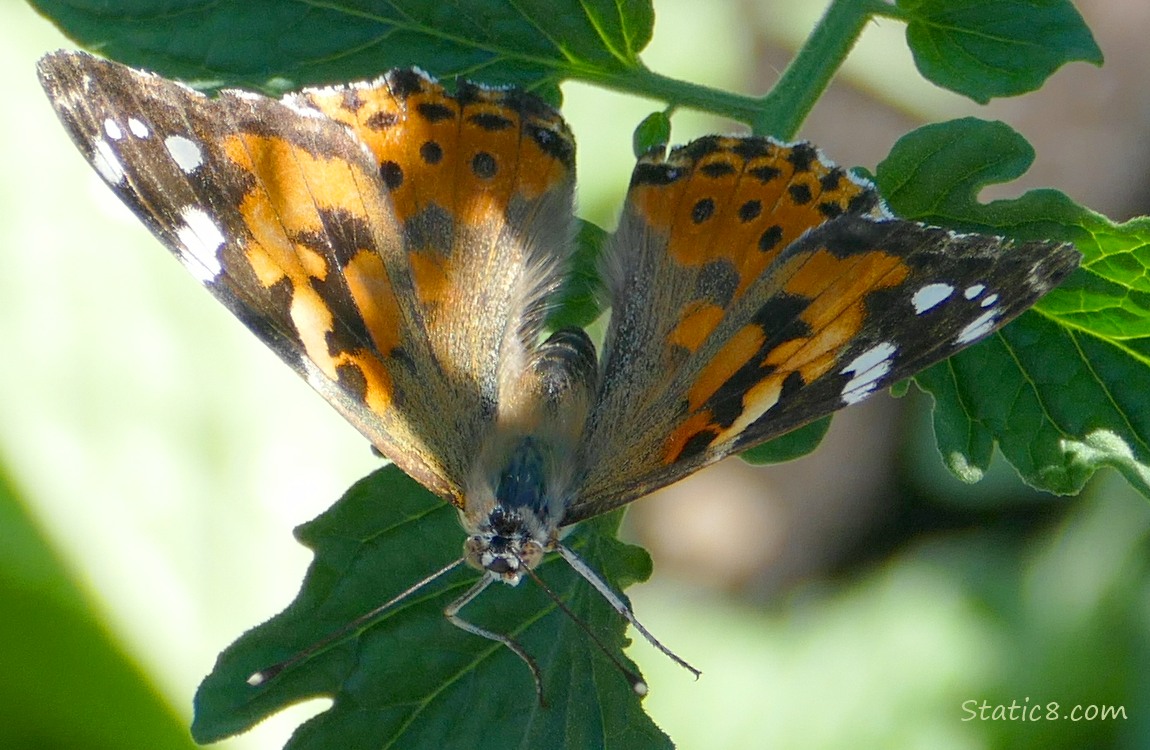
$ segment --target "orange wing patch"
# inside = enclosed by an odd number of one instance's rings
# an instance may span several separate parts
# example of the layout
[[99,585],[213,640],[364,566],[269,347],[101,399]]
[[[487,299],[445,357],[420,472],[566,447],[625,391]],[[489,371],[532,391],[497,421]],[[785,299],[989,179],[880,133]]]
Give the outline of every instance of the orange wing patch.
[[877,250],[839,256],[824,247],[793,255],[771,273],[786,297],[796,317],[798,323],[787,327],[789,314],[777,301],[765,304],[753,322],[736,331],[703,369],[687,394],[688,417],[668,436],[664,451],[664,463],[673,463],[689,451],[697,451],[711,445],[731,441],[770,410],[782,396],[784,388],[796,389],[829,373],[865,325],[867,294],[902,284],[911,272],[900,257]]
[[[722,275],[724,291],[715,296],[715,285],[701,279],[696,288],[711,290],[712,298],[689,297],[679,311],[678,324],[667,341],[694,354],[720,324],[723,315],[700,312],[717,306],[724,309],[735,303],[767,270],[783,250],[808,231],[844,213],[879,213],[877,195],[868,184],[851,178],[845,171],[825,161],[814,147],[804,143],[785,145],[769,139],[747,139],[713,136],[700,139],[666,154],[651,154],[640,159],[631,184],[629,203],[650,230],[667,237],[667,258],[686,273]],[[806,291],[818,289],[814,283]]]
[[[249,235],[242,251],[260,284],[284,306],[308,358],[331,380],[345,383],[371,410],[381,414],[391,404],[394,394],[392,380],[379,359],[379,352],[388,353],[398,342],[398,305],[367,230],[363,192],[374,178],[357,164],[334,154],[313,153],[281,136],[266,136],[241,131],[221,139],[220,153],[252,179],[237,208]],[[366,323],[373,340],[356,339],[349,320],[341,320],[319,288],[332,283],[346,283],[358,308],[354,313]],[[345,256],[349,273],[339,282],[338,256]],[[335,247],[331,239],[336,226],[342,227],[334,232],[342,241]],[[358,232],[347,232],[348,227],[364,227]]]
[[869,186],[850,179],[842,169],[826,163],[812,146],[802,143],[787,146],[767,139],[752,140],[717,136],[702,138],[663,157],[660,153],[643,157],[636,169],[629,199],[651,227],[670,236],[668,254],[681,266],[701,266],[719,259],[729,261],[741,280],[736,295],[741,294],[788,245],[809,229],[843,213],[871,211],[877,204],[877,197]]
[[533,97],[516,90],[488,89],[464,82],[453,96],[440,85],[412,70],[398,70],[373,83],[340,89],[311,90],[301,93],[297,101],[349,126],[371,151],[398,221],[403,227],[412,284],[432,326],[452,327],[459,318],[471,319],[473,312],[452,309],[469,303],[458,290],[480,277],[497,284],[501,269],[477,269],[470,264],[487,253],[455,252],[456,247],[495,242],[512,220],[509,214],[519,202],[531,202],[571,180],[575,143],[560,116]]

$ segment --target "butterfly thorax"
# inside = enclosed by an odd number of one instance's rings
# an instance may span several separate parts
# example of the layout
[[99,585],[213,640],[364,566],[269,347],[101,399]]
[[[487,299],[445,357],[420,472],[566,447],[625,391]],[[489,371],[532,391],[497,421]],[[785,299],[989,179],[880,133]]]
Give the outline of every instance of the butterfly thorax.
[[545,552],[552,548],[557,539],[556,533],[557,525],[549,508],[548,486],[543,445],[536,439],[527,435],[519,441],[494,484],[490,509],[469,531],[469,536],[465,544],[465,560],[474,567],[494,574],[506,583],[517,584],[526,570],[536,566]]
[[559,330],[524,359],[525,364],[515,376],[513,386],[504,391],[511,396],[500,401],[500,416],[487,443],[479,449],[462,519],[469,536],[465,545],[465,558],[472,566],[493,573],[506,583],[517,584],[526,569],[533,568],[556,544],[573,483],[575,459],[596,382],[595,349],[583,331],[576,329]]

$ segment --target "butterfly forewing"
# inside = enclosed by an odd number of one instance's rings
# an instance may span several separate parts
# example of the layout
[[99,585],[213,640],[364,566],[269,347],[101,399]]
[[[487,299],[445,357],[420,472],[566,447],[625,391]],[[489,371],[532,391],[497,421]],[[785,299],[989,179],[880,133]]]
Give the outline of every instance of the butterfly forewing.
[[520,363],[539,328],[546,295],[556,287],[570,244],[573,144],[560,117],[544,105],[518,94],[464,86],[456,97],[415,71],[396,70],[375,82],[301,92],[278,100],[230,90],[211,100],[179,84],[81,53],[60,52],[41,60],[41,82],[74,140],[103,178],[194,275],[393,461],[436,493],[460,505],[474,447],[491,430],[505,362]]

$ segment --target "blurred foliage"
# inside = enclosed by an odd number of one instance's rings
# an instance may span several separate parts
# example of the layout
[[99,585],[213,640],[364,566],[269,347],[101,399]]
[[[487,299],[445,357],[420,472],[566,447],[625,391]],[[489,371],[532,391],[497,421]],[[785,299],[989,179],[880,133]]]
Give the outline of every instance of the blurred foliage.
[[150,681],[101,624],[101,616],[79,590],[26,511],[0,467],[0,643],[4,644],[0,661],[0,748],[39,750],[83,748],[87,750],[119,750],[127,748],[195,748],[180,715],[158,695]]

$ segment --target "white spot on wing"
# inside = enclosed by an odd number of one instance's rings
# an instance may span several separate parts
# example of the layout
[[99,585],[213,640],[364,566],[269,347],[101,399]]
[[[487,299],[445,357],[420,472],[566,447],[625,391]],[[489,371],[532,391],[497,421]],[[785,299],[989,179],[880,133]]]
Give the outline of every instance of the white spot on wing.
[[980,307],[986,308],[992,306],[998,301],[999,297],[997,294],[991,294],[986,297],[980,302]]
[[969,300],[972,300],[979,296],[986,288],[984,284],[976,284],[969,287],[964,290],[964,297]]
[[222,271],[222,266],[217,253],[225,241],[225,237],[216,223],[204,209],[192,206],[182,210],[180,216],[184,225],[177,230],[177,237],[183,247],[181,258],[187,268],[203,283],[212,282]]
[[912,300],[916,313],[920,315],[941,303],[951,296],[954,291],[954,287],[944,283],[933,283],[922,286],[913,296]]
[[166,149],[183,172],[190,174],[203,164],[203,154],[200,146],[191,140],[181,135],[173,135],[165,138],[164,143]]
[[117,185],[124,181],[125,171],[123,166],[111,145],[106,140],[100,139],[93,144],[92,164],[105,181],[112,185]]
[[133,117],[128,119],[128,126],[131,132],[137,137],[142,139],[147,137],[151,134],[145,123],[138,119]]
[[957,344],[962,345],[970,343],[981,338],[991,332],[1000,312],[995,308],[991,308],[977,318],[965,327],[963,329],[955,339]]
[[123,131],[113,119],[108,118],[103,122],[105,132],[109,138],[115,141],[121,140],[123,137]]
[[897,350],[896,346],[889,342],[882,342],[863,352],[842,369],[842,373],[854,373],[854,375],[845,385],[842,392],[842,400],[847,404],[854,404],[864,399],[874,391],[878,383],[890,370],[893,357]]
[[1033,265],[1028,274],[1028,282],[1033,289],[1040,290],[1046,290],[1051,286],[1046,276],[1044,266],[1044,261],[1040,259]]
[[304,117],[315,119],[327,119],[326,115],[318,109],[295,96],[290,95],[280,100],[284,105],[296,113]]

